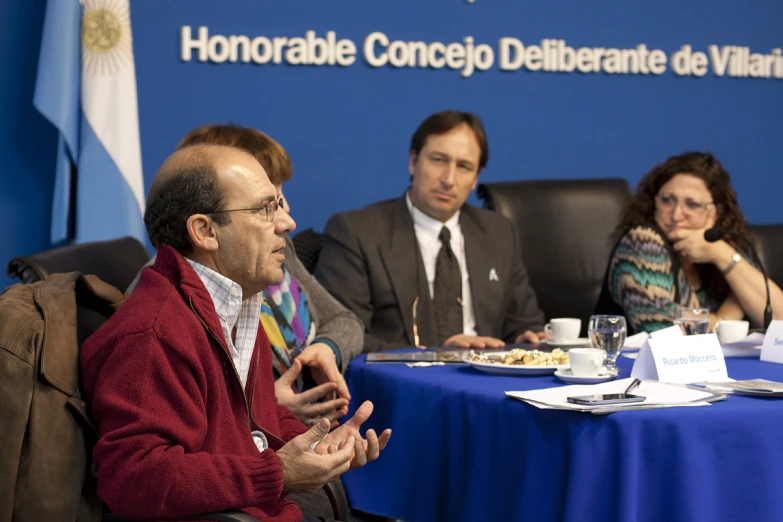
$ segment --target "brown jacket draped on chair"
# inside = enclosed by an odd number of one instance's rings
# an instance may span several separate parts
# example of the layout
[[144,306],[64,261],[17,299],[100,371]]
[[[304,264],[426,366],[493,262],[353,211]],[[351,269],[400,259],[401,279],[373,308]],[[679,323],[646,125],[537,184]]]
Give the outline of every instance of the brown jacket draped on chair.
[[97,497],[95,479],[88,471],[95,434],[87,405],[82,397],[79,384],[79,353],[81,341],[93,332],[123,301],[123,293],[94,276],[72,273],[51,275],[46,280],[27,285],[17,284],[6,289],[0,297],[0,417],[3,427],[0,431],[0,520],[39,521],[99,521],[101,516],[101,503]]

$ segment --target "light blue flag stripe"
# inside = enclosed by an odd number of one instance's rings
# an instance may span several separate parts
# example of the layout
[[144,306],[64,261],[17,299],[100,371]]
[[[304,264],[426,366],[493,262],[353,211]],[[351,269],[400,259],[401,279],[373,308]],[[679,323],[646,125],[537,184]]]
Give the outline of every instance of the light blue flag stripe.
[[64,136],[60,132],[58,140],[58,146],[56,162],[55,184],[54,189],[50,235],[51,243],[55,245],[66,242],[71,239],[72,230],[70,230],[71,216],[72,169],[73,165]]
[[[84,116],[81,105],[81,29],[82,7],[79,0],[48,0],[46,9],[33,105],[59,130],[56,172],[52,213],[51,239],[54,244],[70,241],[81,242],[102,240],[131,235],[145,243],[146,233],[137,202],[127,182]],[[73,198],[72,166],[77,165],[76,194]],[[74,212],[76,227],[73,238],[69,227]],[[77,208],[71,208],[74,200]]]
[[77,186],[78,198],[77,205],[76,238],[77,242],[96,241],[132,235],[144,243],[146,238],[146,231],[138,204],[127,182],[86,119],[82,114],[81,127],[81,146]]
[[49,0],[46,10],[33,104],[60,132],[58,149],[51,233],[51,241],[56,244],[70,239],[68,230],[71,193],[71,162],[78,163],[80,106],[81,55],[80,27],[81,23],[81,6],[79,0]]

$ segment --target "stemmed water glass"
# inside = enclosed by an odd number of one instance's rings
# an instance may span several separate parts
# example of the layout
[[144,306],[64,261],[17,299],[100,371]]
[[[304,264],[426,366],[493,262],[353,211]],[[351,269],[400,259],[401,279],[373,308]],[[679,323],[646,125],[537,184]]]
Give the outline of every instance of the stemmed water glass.
[[617,373],[619,370],[616,364],[616,360],[623,347],[627,333],[627,327],[625,317],[617,315],[594,315],[590,317],[588,325],[588,334],[592,347],[605,351],[605,366],[608,371]]
[[690,308],[678,306],[676,309],[674,323],[680,327],[684,335],[696,335],[705,334],[708,332],[710,324],[709,309],[705,308]]

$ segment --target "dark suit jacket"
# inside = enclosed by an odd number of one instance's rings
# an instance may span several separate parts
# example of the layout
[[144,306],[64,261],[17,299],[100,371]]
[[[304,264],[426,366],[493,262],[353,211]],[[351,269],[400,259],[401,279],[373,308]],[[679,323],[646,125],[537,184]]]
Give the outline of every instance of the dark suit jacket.
[[[337,214],[330,219],[326,226],[315,276],[325,288],[363,321],[365,326],[365,352],[370,352],[414,345],[413,324],[413,304],[418,295],[417,322],[421,345],[438,346],[434,316],[425,272],[406,199],[402,198],[377,203],[361,209]],[[526,330],[542,331],[544,320],[521,258],[516,235],[511,222],[501,215],[465,204],[461,210],[460,223],[464,237],[466,259],[478,335],[495,337],[510,342]],[[498,280],[489,280],[492,269]]]

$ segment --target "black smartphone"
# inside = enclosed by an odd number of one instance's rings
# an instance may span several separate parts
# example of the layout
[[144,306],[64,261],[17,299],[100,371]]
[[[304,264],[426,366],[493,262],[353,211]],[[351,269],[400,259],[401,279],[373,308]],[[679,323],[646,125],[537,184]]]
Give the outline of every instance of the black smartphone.
[[645,397],[636,395],[621,393],[614,394],[591,395],[585,396],[567,397],[567,401],[570,403],[582,405],[597,405],[620,404],[641,402],[645,401]]

